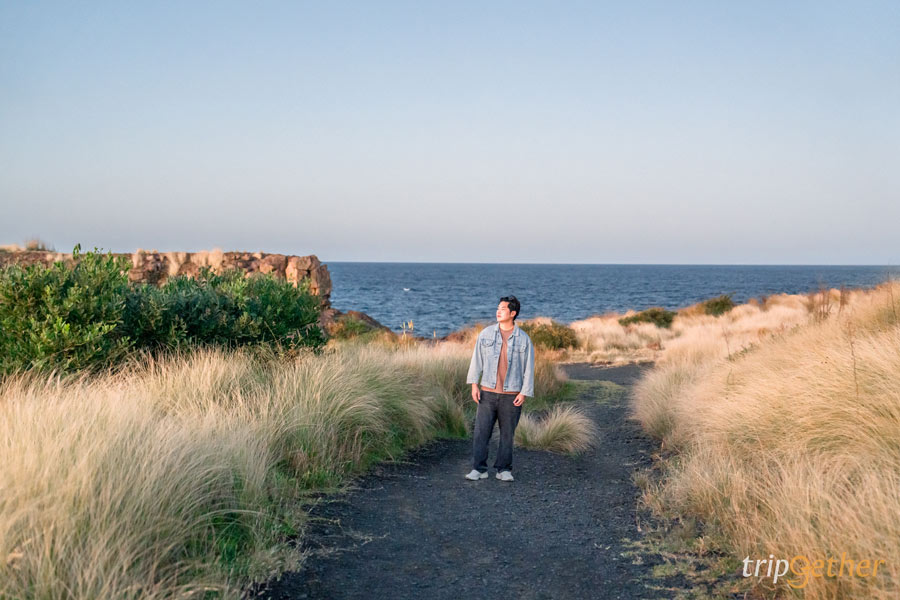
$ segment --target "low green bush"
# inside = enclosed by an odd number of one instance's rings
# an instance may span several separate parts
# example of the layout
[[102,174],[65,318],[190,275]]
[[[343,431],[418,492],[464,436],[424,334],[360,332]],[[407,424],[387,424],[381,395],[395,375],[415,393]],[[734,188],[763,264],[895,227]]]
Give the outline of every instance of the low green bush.
[[205,268],[195,277],[179,276],[170,278],[159,288],[144,283],[130,290],[123,329],[141,347],[152,348],[161,347],[173,348],[188,345],[215,345],[231,347],[257,343],[276,343],[292,347],[301,346],[318,347],[325,343],[325,336],[317,324],[320,307],[320,299],[309,291],[305,281],[299,287],[267,275],[255,274],[247,278],[239,270],[216,274]]
[[721,315],[729,311],[735,307],[735,305],[730,294],[725,294],[714,298],[710,299],[703,302],[704,313],[708,315],[717,316]]
[[661,328],[670,328],[676,314],[675,312],[667,310],[661,307],[653,307],[628,317],[624,317],[619,320],[620,325],[625,326],[634,323],[639,323],[644,322],[651,323]]
[[257,274],[246,278],[240,270],[216,274],[205,268],[194,278],[183,276],[171,277],[160,288],[146,284],[128,284],[129,260],[96,251],[82,254],[76,245],[73,266],[60,262],[51,265],[9,266],[0,271],[0,375],[27,369],[74,371],[113,364],[133,350],[151,350],[206,346],[233,347],[265,343],[278,348],[321,347],[327,339],[317,323],[322,303],[305,282],[298,287],[272,276]]
[[563,324],[553,321],[548,324],[540,323],[529,323],[527,322],[520,324],[521,329],[527,333],[535,346],[553,350],[578,347],[578,340],[575,331]]
[[72,251],[77,261],[70,267],[60,261],[52,265],[35,264],[24,267],[13,265],[4,268],[0,274],[0,374],[29,368],[68,371],[74,371],[122,358],[132,346],[130,340],[122,334],[119,328],[124,316],[128,284],[125,273],[129,265],[127,260],[93,252],[80,254],[80,245]]

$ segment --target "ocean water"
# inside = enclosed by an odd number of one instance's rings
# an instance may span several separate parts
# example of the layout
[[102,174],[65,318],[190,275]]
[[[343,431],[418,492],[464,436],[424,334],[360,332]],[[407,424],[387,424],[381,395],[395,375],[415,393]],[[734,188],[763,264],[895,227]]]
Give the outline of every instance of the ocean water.
[[727,293],[738,303],[776,293],[804,293],[824,287],[871,287],[900,274],[900,266],[746,266],[664,265],[605,265],[328,262],[333,284],[332,305],[341,310],[361,310],[392,329],[400,331],[404,322],[412,321],[416,335],[441,336],[476,322],[494,322],[495,309],[500,297],[513,294],[522,302],[521,319],[544,315],[565,323],[610,311],[641,310],[654,305],[674,309]]

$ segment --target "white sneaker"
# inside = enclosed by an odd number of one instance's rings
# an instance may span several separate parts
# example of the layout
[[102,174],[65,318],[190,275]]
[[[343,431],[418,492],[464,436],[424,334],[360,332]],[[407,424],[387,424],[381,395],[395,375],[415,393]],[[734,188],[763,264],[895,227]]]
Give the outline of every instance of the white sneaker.
[[482,473],[474,469],[464,477],[469,480],[476,480],[483,479],[489,477],[487,472]]
[[497,472],[496,477],[497,479],[508,482],[515,481],[510,471]]

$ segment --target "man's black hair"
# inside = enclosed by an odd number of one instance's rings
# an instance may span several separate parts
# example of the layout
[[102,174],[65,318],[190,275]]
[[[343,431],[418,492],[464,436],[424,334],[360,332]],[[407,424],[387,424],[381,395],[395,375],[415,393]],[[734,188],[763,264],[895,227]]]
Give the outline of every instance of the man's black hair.
[[513,318],[514,322],[520,313],[520,303],[515,296],[510,296],[506,297],[501,297],[500,302],[508,302],[508,308],[511,312],[515,311],[516,314]]

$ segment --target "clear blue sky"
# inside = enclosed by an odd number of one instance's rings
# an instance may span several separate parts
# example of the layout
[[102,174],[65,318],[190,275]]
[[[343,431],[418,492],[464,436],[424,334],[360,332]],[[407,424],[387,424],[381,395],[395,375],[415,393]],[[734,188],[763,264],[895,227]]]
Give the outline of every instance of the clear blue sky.
[[224,248],[319,255],[324,260],[516,262],[900,264],[900,2],[322,2],[189,2],[126,3],[2,2],[0,10],[0,244],[39,236],[66,252],[77,242],[119,251]]

